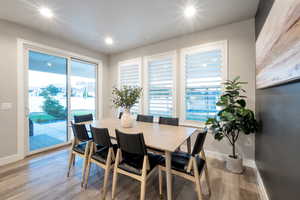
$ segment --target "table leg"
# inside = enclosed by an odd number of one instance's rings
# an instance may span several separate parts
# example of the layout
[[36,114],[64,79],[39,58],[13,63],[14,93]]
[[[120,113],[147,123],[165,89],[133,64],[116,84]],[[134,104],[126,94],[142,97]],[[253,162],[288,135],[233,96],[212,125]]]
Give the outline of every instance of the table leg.
[[168,200],[172,200],[172,182],[171,165],[171,152],[167,151],[165,152],[166,162],[166,171],[167,187],[167,198]]
[[191,153],[191,138],[190,136],[187,140],[187,151],[190,155]]

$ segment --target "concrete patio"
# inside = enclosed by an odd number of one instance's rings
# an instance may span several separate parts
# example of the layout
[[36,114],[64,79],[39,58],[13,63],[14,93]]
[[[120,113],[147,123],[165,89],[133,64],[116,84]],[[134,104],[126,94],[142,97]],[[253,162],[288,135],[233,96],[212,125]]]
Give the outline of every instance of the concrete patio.
[[33,123],[33,136],[30,136],[30,151],[32,151],[44,148],[63,143],[67,140],[67,134],[66,121],[59,121],[57,122],[40,124],[38,123]]

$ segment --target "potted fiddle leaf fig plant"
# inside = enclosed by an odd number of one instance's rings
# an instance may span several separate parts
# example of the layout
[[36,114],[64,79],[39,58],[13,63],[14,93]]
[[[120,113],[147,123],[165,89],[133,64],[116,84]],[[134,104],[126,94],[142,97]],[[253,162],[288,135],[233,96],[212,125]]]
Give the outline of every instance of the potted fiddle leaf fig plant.
[[121,108],[123,109],[123,113],[121,119],[121,126],[125,128],[129,128],[132,127],[133,123],[133,118],[131,115],[130,110],[139,100],[142,94],[142,88],[138,87],[127,86],[123,86],[123,87],[119,89],[115,87],[113,88],[112,95],[112,101],[115,107],[117,108]]
[[226,162],[226,168],[230,171],[234,173],[243,173],[242,157],[236,152],[236,143],[241,133],[248,134],[256,132],[258,128],[258,124],[253,111],[247,108],[245,99],[248,98],[243,94],[247,92],[242,88],[242,84],[247,84],[247,82],[241,82],[240,77],[236,77],[236,78],[232,80],[227,80],[224,84],[224,91],[219,100],[217,104],[221,109],[217,114],[215,118],[210,118],[206,121],[206,125],[208,125],[211,132],[216,140],[221,140],[226,137],[232,147],[232,154],[227,157]]

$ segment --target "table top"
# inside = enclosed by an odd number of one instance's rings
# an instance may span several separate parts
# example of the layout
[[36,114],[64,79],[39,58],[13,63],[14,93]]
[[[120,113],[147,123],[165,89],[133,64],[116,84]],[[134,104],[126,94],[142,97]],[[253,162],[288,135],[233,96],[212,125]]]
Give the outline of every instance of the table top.
[[94,127],[99,128],[109,128],[109,133],[111,137],[115,137],[115,128],[122,132],[130,134],[131,133],[143,133],[145,142],[147,146],[165,151],[173,152],[189,138],[193,133],[197,132],[197,128],[194,128],[182,126],[178,126],[164,125],[156,123],[150,123],[134,121],[133,128],[123,128],[119,119],[104,119],[100,120],[96,120],[91,122],[86,122],[86,124],[90,124]]

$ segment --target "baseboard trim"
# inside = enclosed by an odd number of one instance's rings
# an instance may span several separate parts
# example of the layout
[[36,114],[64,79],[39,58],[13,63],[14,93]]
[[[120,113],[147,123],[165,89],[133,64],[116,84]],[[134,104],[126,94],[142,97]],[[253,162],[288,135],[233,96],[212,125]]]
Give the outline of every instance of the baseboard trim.
[[255,168],[257,181],[259,186],[260,192],[260,196],[261,200],[270,200],[269,196],[266,189],[260,173],[258,169],[256,164],[255,163]]
[[7,156],[2,158],[0,158],[0,166],[1,166],[15,162],[23,159],[23,158],[22,156],[18,154],[14,154],[14,155]]
[[[256,174],[257,183],[258,183],[260,199],[263,200],[270,200],[270,199],[267,193],[266,189],[259,171],[256,164],[254,160],[247,159],[243,159],[243,165],[249,167],[253,168]],[[209,151],[205,150],[207,157],[215,158],[215,159],[223,161],[229,155],[222,153],[213,151]]]

